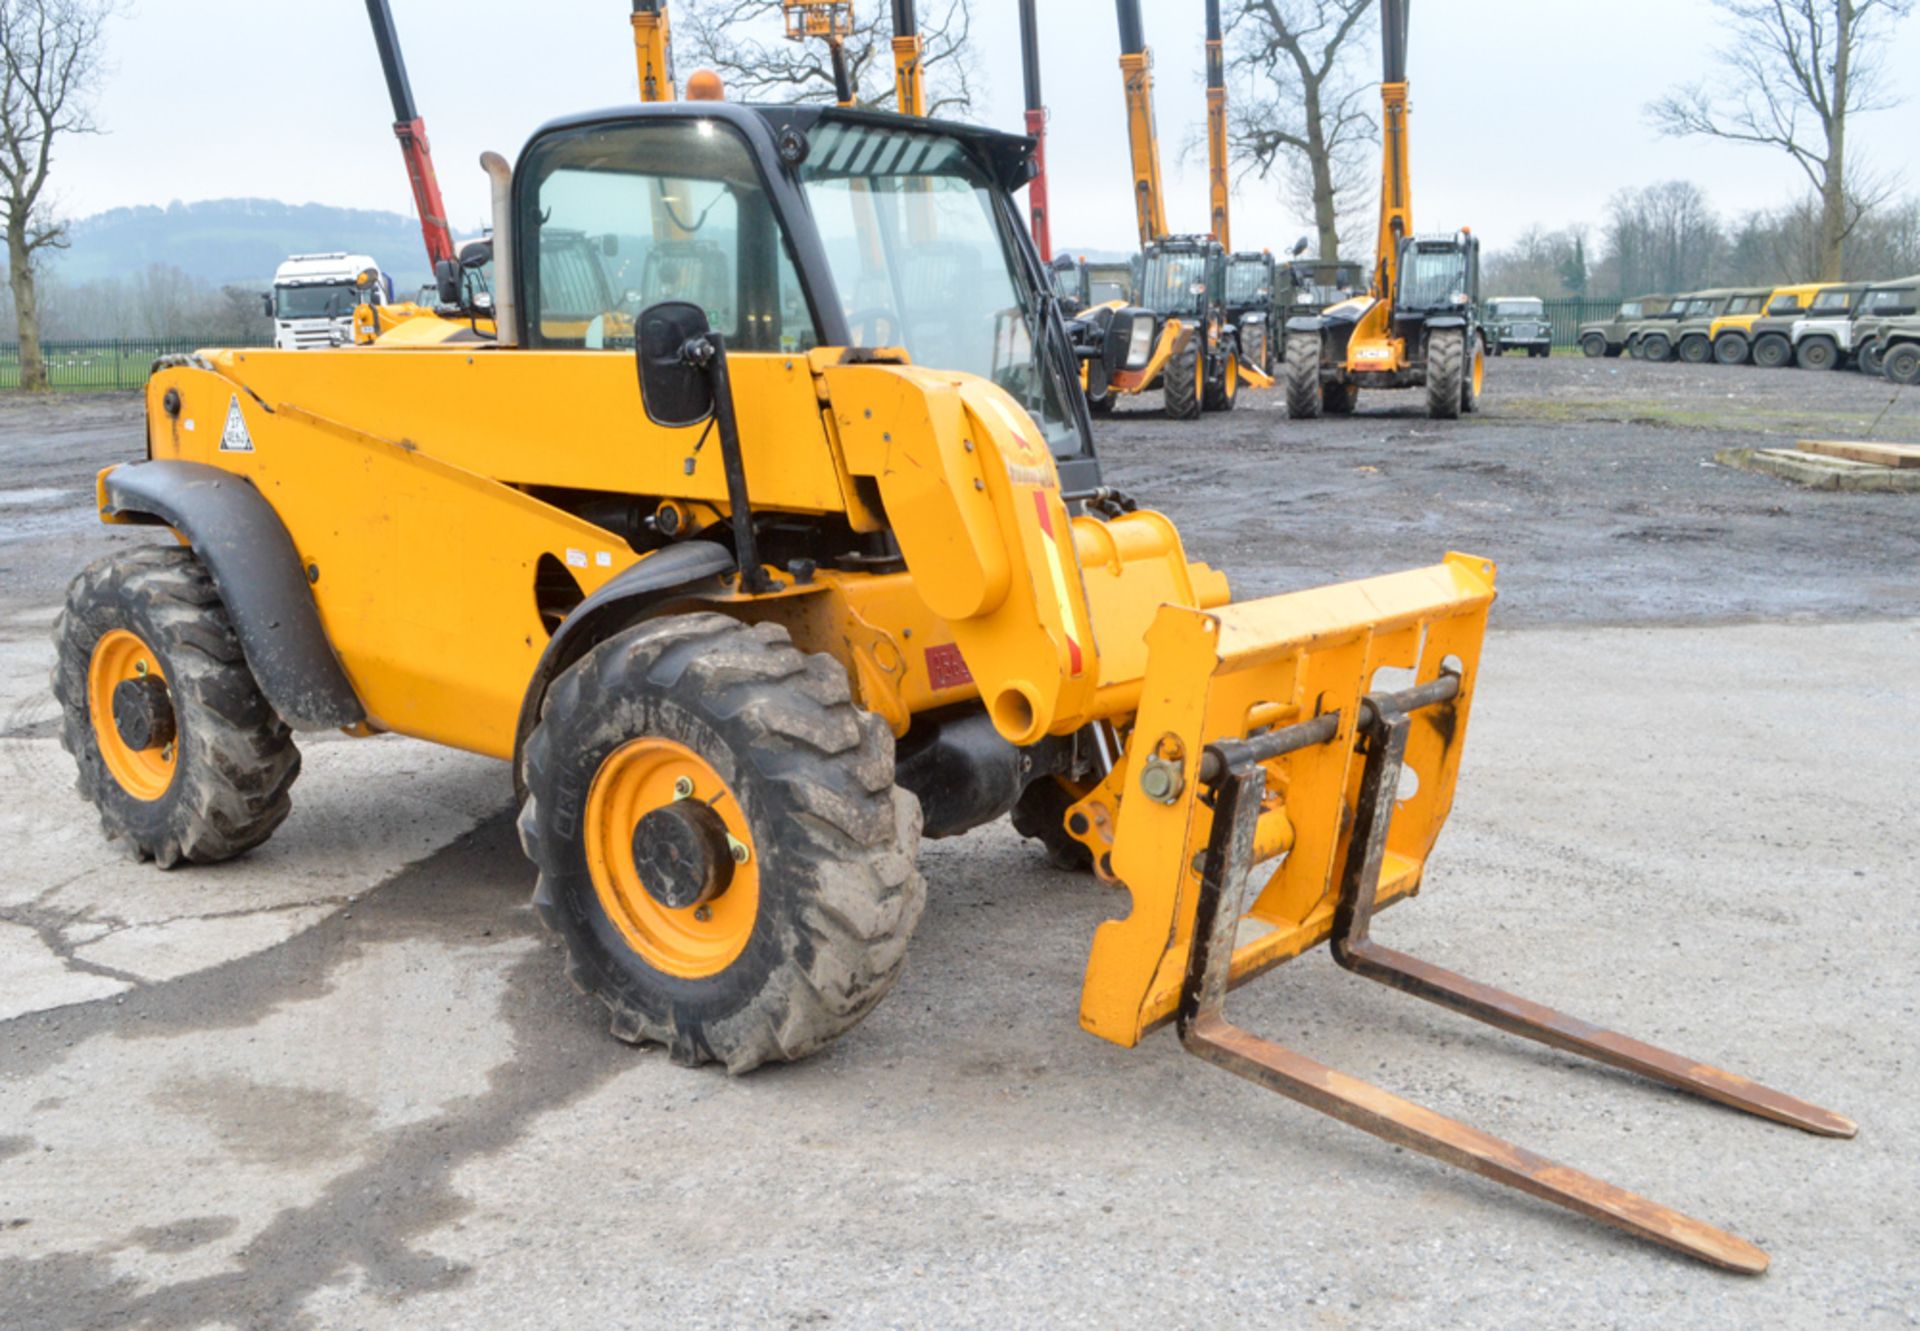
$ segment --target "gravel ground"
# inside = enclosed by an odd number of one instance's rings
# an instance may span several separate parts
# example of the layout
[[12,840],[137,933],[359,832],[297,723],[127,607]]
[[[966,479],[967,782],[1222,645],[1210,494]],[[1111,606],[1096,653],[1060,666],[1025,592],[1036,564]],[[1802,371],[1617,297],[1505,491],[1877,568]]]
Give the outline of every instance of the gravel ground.
[[1166,1032],[1127,1052],[1079,1032],[1073,1013],[1090,930],[1123,903],[1086,879],[1054,872],[1003,826],[924,850],[931,901],[902,984],[861,1028],[809,1063],[730,1080],[612,1042],[533,920],[500,765],[399,739],[308,742],[294,816],[267,847],[228,867],[161,874],[108,856],[54,738],[46,630],[66,579],[117,540],[91,517],[91,475],[138,448],[137,398],[0,401],[0,829],[13,854],[0,879],[0,1328],[553,1326],[1869,1326],[1919,1326],[1915,921],[1901,894],[1920,847],[1908,800],[1920,723],[1920,496],[1820,495],[1708,464],[1718,447],[1808,437],[1920,438],[1920,400],[1864,378],[1560,360],[1496,362],[1484,415],[1453,426],[1426,422],[1412,393],[1366,400],[1355,419],[1293,425],[1270,394],[1195,429],[1138,410],[1101,425],[1111,480],[1175,516],[1195,553],[1232,572],[1240,596],[1413,565],[1457,547],[1499,559],[1503,578],[1456,809],[1420,901],[1382,916],[1384,941],[1829,1105],[1861,1121],[1858,1141],[1811,1139],[1476,1027],[1305,958],[1237,995],[1236,1019],[1336,1066],[1752,1238],[1776,1259],[1764,1279],[1727,1278],[1368,1138],[1189,1059]]

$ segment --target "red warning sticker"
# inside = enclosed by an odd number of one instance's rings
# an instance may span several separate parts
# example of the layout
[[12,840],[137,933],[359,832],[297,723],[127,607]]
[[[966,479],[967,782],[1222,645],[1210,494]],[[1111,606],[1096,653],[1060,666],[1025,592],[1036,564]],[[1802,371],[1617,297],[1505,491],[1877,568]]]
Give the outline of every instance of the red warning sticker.
[[973,678],[956,643],[934,645],[925,650],[926,665],[930,683],[933,689],[940,690],[972,684]]

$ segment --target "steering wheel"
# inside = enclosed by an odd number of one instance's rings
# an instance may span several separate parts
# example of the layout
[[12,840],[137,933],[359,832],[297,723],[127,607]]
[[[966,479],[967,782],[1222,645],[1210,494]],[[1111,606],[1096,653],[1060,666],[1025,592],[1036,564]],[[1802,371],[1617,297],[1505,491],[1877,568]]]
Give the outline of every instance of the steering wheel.
[[[850,332],[867,327],[870,321],[876,326],[876,335],[869,338],[855,333],[854,342],[869,348],[900,345],[900,322],[895,314],[887,307],[869,307],[847,315],[847,320]],[[889,335],[883,339],[877,335],[877,327],[884,323]]]

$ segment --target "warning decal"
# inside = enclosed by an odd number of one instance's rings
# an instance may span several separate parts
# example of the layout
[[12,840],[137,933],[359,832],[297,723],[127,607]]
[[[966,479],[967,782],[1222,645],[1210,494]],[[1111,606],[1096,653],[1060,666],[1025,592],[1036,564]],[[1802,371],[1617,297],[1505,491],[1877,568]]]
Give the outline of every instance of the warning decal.
[[219,446],[219,451],[252,453],[255,449],[236,395],[233,395]]

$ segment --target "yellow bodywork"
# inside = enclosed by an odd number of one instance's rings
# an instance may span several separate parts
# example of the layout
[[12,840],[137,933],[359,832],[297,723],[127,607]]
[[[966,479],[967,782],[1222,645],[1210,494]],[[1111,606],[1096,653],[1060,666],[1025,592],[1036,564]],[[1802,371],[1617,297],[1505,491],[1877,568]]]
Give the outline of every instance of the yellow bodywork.
[[1775,288],[1768,296],[1760,311],[1742,315],[1724,315],[1714,320],[1709,327],[1709,338],[1716,341],[1722,334],[1732,331],[1748,333],[1759,319],[1767,317],[1785,317],[1770,314],[1776,301],[1790,298],[1795,301],[1795,311],[1804,311],[1817,294],[1836,283],[1808,283]]
[[671,61],[669,20],[665,3],[661,3],[652,12],[636,9],[631,18],[634,40],[639,89],[642,102],[676,101],[677,94]]
[[[1396,814],[1380,900],[1411,893],[1448,806],[1492,583],[1491,565],[1460,555],[1435,568],[1234,606],[1222,575],[1188,558],[1170,521],[1148,510],[1109,519],[1069,513],[1045,437],[1012,397],[985,379],[827,347],[802,355],[739,352],[728,358],[743,460],[756,513],[841,516],[855,531],[892,531],[906,571],[769,572],[772,590],[749,595],[735,582],[702,585],[661,610],[701,608],[785,625],[800,648],[840,660],[862,704],[904,735],[921,713],[979,701],[1002,736],[1020,745],[1097,728],[1118,741],[1118,758],[1078,804],[1103,875],[1131,892],[1132,913],[1098,930],[1087,972],[1081,1021],[1100,1036],[1128,1045],[1171,1011],[1193,918],[1193,856],[1208,835],[1198,767],[1206,744],[1339,709],[1343,728],[1334,742],[1276,760],[1261,845],[1283,858],[1249,907],[1234,973],[1246,976],[1325,938],[1343,813],[1359,768],[1351,738],[1359,699],[1389,667],[1428,681],[1445,665],[1465,678],[1451,731],[1420,721],[1407,760],[1421,784]],[[279,515],[307,572],[322,625],[368,717],[357,733],[393,731],[506,759],[513,753],[522,703],[553,628],[568,606],[650,555],[541,497],[588,490],[673,507],[683,538],[728,519],[723,460],[698,427],[659,427],[642,410],[632,356],[599,351],[506,349],[434,341],[429,315],[406,327],[411,341],[321,352],[215,351],[155,373],[147,397],[150,455],[213,464],[250,483]],[[1140,794],[1140,753],[1180,764],[1185,783],[1167,803]],[[709,940],[673,940],[696,964]],[[541,599],[571,584],[564,605]]]
[[892,43],[894,62],[897,109],[901,115],[923,118],[926,114],[926,98],[923,80],[923,41],[918,33],[895,34]]

